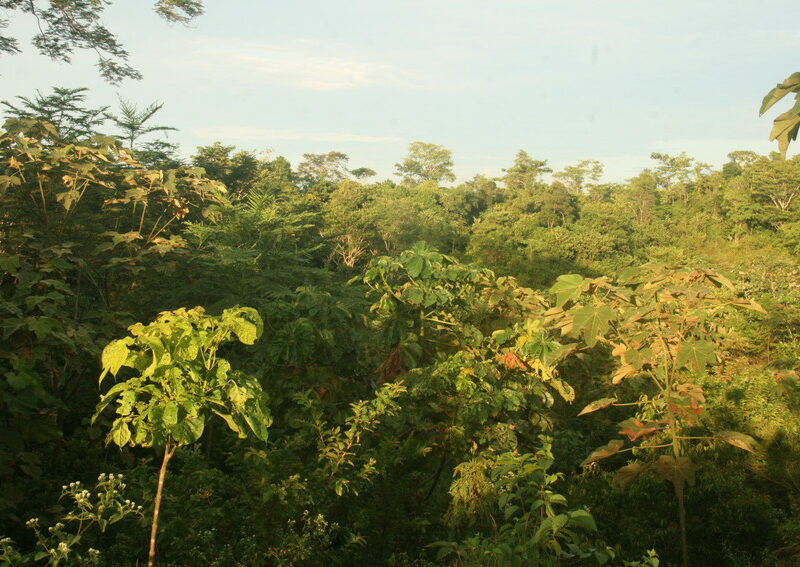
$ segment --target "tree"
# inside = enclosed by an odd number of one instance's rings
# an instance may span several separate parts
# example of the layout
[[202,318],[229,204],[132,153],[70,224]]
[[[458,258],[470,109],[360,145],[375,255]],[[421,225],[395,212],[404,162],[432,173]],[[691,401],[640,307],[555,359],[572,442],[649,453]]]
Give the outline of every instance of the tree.
[[519,150],[514,160],[512,167],[508,169],[502,169],[507,174],[502,177],[502,181],[509,190],[516,192],[523,190],[531,190],[540,179],[543,174],[552,172],[552,169],[548,168],[546,160],[534,160],[528,153],[523,150]]
[[795,104],[791,109],[781,114],[774,119],[774,125],[769,137],[770,141],[777,140],[781,158],[785,158],[790,142],[796,140],[800,126],[800,72],[795,72],[765,95],[759,111],[759,116],[763,115],[767,110],[789,93],[795,93]]
[[561,182],[566,186],[568,190],[574,194],[582,193],[587,187],[587,181],[591,181],[595,185],[603,175],[603,166],[599,161],[593,160],[583,160],[575,165],[567,166],[561,171],[554,174],[553,179]]
[[761,196],[761,200],[770,202],[779,211],[788,211],[793,201],[800,191],[800,155],[790,160],[770,160],[766,158],[762,158],[754,164],[746,171],[745,176],[749,182],[752,191],[756,196]]
[[408,149],[409,154],[402,162],[395,164],[396,174],[401,177],[403,184],[414,185],[427,181],[432,181],[438,184],[443,181],[448,182],[454,182],[456,178],[452,171],[453,163],[452,154],[450,150],[436,144],[416,141],[409,144]]
[[562,183],[555,181],[548,187],[537,194],[537,203],[539,207],[539,212],[537,216],[541,224],[551,228],[557,225],[565,225],[572,221],[577,215],[577,205],[575,195],[569,191]]
[[638,445],[624,449],[625,441],[615,439],[595,450],[583,461],[584,465],[624,452],[645,449],[656,455],[646,463],[635,462],[621,468],[617,474],[617,482],[624,486],[642,474],[651,472],[672,484],[678,505],[683,566],[688,566],[684,487],[694,484],[695,466],[686,451],[688,445],[698,440],[720,440],[753,453],[758,445],[749,435],[730,431],[719,431],[710,436],[699,436],[689,430],[697,427],[706,400],[701,381],[709,367],[717,363],[718,353],[729,340],[729,332],[720,316],[732,307],[741,307],[766,313],[756,301],[735,297],[732,283],[722,275],[702,270],[684,270],[653,264],[622,270],[616,283],[605,277],[590,279],[575,274],[561,276],[551,290],[556,298],[556,306],[548,312],[550,323],[564,335],[577,338],[590,349],[601,343],[607,345],[618,363],[611,379],[612,385],[617,386],[624,382],[633,389],[634,399],[628,402],[618,400],[617,395],[602,398],[587,405],[578,415],[585,415],[617,404],[639,408],[635,416],[619,423],[619,434]]
[[223,145],[219,142],[215,142],[211,145],[198,147],[195,154],[191,159],[193,164],[204,169],[208,177],[222,182],[226,187],[231,195],[239,199],[244,198],[253,188],[266,165],[251,152],[242,150],[234,153],[237,147]]
[[352,175],[357,179],[365,179],[377,175],[377,172],[367,167],[361,167],[349,171],[351,175]]
[[142,136],[153,132],[170,131],[178,130],[174,127],[162,126],[147,126],[146,123],[163,107],[163,103],[158,103],[154,102],[139,111],[136,105],[124,99],[120,98],[120,116],[109,113],[105,113],[106,117],[122,130],[122,132],[119,137],[125,139],[128,143],[128,147],[133,151],[136,140]]
[[[33,16],[39,31],[33,36],[32,43],[40,53],[54,60],[69,63],[76,50],[93,50],[98,56],[97,64],[101,75],[109,83],[118,83],[126,78],[141,79],[141,74],[127,63],[128,53],[113,34],[106,28],[101,19],[102,11],[111,0],[61,0],[57,1],[31,0],[1,0],[0,7],[8,11],[17,11]],[[155,12],[167,21],[185,23],[203,13],[203,0],[156,0]],[[21,52],[18,39],[0,34],[0,53],[15,54]],[[7,26],[8,20],[0,18],[0,31]]]
[[[324,154],[313,154],[311,153],[303,154],[304,161],[299,164],[297,172],[304,186],[309,187],[319,183],[326,183],[336,184],[348,178],[351,172],[346,167],[349,158],[346,154],[336,151],[331,151]],[[368,171],[360,173],[370,173]]]
[[6,107],[8,117],[42,120],[46,121],[54,125],[59,135],[63,140],[71,142],[88,138],[99,133],[96,128],[105,122],[108,106],[97,108],[85,108],[84,103],[86,99],[87,88],[71,88],[54,87],[51,94],[44,96],[37,90],[36,94],[32,99],[22,96],[15,97],[22,103],[18,106],[6,101],[2,101],[2,105]]
[[729,160],[743,169],[753,165],[760,157],[756,152],[745,150],[738,150],[727,153]]
[[206,315],[201,306],[190,310],[182,309],[161,313],[155,322],[145,325],[138,323],[128,328],[132,336],[110,342],[103,350],[100,384],[109,373],[114,377],[124,368],[131,368],[133,376],[114,385],[102,396],[93,419],[97,419],[113,401],[117,406],[107,441],[118,446],[163,447],[163,455],[155,497],[147,567],[154,566],[160,506],[169,461],[179,447],[194,443],[201,437],[210,414],[218,415],[241,439],[251,432],[260,440],[266,440],[271,419],[264,392],[256,379],[232,370],[229,362],[217,355],[220,346],[236,338],[241,344],[252,345],[262,335],[263,323],[257,312],[250,308],[230,308],[217,317]]

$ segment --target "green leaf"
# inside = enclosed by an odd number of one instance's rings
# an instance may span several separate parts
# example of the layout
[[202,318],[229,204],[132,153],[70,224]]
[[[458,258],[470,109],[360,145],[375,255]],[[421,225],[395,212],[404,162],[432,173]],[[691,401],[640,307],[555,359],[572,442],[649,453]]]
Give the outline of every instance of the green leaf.
[[788,111],[778,116],[774,121],[773,129],[770,134],[770,141],[777,140],[781,156],[785,158],[786,153],[790,142],[796,140],[800,126],[800,115],[792,111]]
[[28,329],[34,332],[38,340],[41,340],[52,334],[59,324],[55,319],[48,317],[26,317],[25,319]]
[[171,428],[172,435],[178,443],[183,445],[190,444],[198,440],[202,435],[205,423],[202,418],[195,416],[188,416]]
[[573,402],[575,398],[575,392],[572,386],[567,382],[557,378],[553,378],[550,382],[552,386],[559,394],[562,398],[569,403]]
[[762,99],[762,104],[759,111],[759,115],[763,115],[766,111],[783,98],[787,94],[794,92],[798,92],[800,89],[800,72],[796,72],[787,77],[784,81],[768,92],[766,96]]
[[603,336],[610,326],[610,322],[614,319],[616,315],[613,309],[606,305],[594,306],[596,305],[589,305],[573,311],[573,332],[581,332],[584,338],[584,342],[590,347],[594,347],[597,342],[598,337]]
[[706,340],[686,339],[680,346],[676,359],[677,366],[686,368],[690,370],[701,371],[705,369],[707,365],[711,365],[716,363],[716,346],[713,342]]
[[556,295],[556,307],[562,307],[567,301],[576,299],[582,293],[586,279],[578,274],[568,274],[559,276],[555,284],[549,290],[551,293]]
[[9,385],[15,390],[19,391],[27,388],[35,383],[35,376],[23,369],[21,372],[10,372],[6,374],[6,379]]
[[0,270],[7,272],[13,273],[19,270],[20,266],[20,256],[16,255],[12,255],[2,254],[0,257]]
[[418,305],[422,302],[424,298],[424,294],[423,290],[415,286],[413,286],[408,288],[403,291],[403,299],[409,302],[409,303]]
[[595,521],[589,512],[585,510],[576,510],[569,513],[569,524],[572,526],[577,526],[590,531],[597,532],[597,526]]
[[593,462],[598,461],[617,454],[624,446],[624,442],[618,439],[614,439],[607,444],[596,449],[586,458],[582,461],[581,466],[585,466]]
[[252,346],[259,337],[259,329],[257,325],[241,317],[237,317],[234,321],[233,326],[233,330],[241,343]]
[[615,398],[604,398],[593,401],[582,409],[577,415],[579,416],[594,412],[603,409],[612,405],[618,400]]
[[120,419],[116,419],[108,436],[108,440],[120,447],[124,446],[131,440],[131,432],[126,422]]
[[115,376],[121,367],[126,361],[130,351],[128,347],[129,340],[124,339],[112,341],[102,350],[101,361],[103,368]]
[[165,427],[171,427],[177,424],[178,420],[179,407],[175,402],[170,402],[165,405],[162,415],[162,420]]
[[719,431],[713,436],[733,446],[752,453],[758,453],[761,449],[759,444],[755,439],[748,435],[743,433],[732,431]]
[[423,257],[419,256],[415,256],[406,264],[406,268],[408,275],[412,278],[417,278],[421,274],[423,270],[425,265],[425,261]]

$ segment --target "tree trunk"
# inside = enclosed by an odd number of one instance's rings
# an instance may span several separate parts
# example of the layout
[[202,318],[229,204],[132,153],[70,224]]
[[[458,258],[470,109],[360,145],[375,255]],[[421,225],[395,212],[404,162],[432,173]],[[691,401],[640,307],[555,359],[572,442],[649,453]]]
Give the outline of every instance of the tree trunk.
[[154,501],[154,507],[150,538],[150,544],[148,558],[148,567],[154,567],[155,563],[156,543],[160,508],[164,485],[168,464],[178,446],[167,442],[164,449],[164,454],[159,474],[156,494]]

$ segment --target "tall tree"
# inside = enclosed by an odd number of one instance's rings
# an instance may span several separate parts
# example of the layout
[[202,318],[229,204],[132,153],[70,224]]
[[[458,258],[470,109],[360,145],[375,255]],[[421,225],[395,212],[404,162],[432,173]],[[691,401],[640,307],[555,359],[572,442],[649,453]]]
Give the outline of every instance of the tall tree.
[[511,168],[502,170],[507,174],[501,179],[509,190],[516,192],[522,190],[528,190],[532,189],[536,182],[540,181],[541,176],[546,173],[550,173],[553,171],[547,165],[547,160],[534,160],[528,153],[523,150],[519,150],[515,157],[514,162]]
[[298,165],[298,176],[300,177],[301,183],[307,187],[320,183],[328,182],[334,184],[338,183],[346,179],[350,176],[350,171],[346,168],[349,158],[346,154],[336,151],[331,151],[324,154],[315,154],[311,153],[303,154],[304,161]]
[[452,171],[453,163],[451,150],[432,143],[416,141],[409,144],[408,153],[403,162],[395,164],[396,174],[401,177],[404,184],[415,185],[427,181],[433,181],[437,183],[455,181],[456,178]]
[[600,162],[595,160],[583,160],[574,165],[567,166],[561,171],[554,174],[553,178],[562,183],[574,194],[578,194],[589,188],[590,184],[586,183],[596,184],[602,176],[604,168]]

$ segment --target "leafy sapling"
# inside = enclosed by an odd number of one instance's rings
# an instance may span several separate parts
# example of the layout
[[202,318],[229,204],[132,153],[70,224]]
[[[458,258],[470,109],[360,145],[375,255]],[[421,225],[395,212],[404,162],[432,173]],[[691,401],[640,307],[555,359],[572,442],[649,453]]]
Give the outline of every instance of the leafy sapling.
[[253,345],[263,331],[263,322],[255,309],[244,307],[227,308],[220,316],[208,316],[202,307],[163,312],[149,325],[138,323],[128,328],[132,335],[107,344],[102,354],[103,371],[100,377],[101,384],[109,373],[116,377],[123,371],[129,378],[114,385],[102,396],[93,419],[97,419],[112,402],[116,403],[115,415],[106,441],[120,446],[158,447],[164,449],[154,503],[148,562],[149,567],[154,565],[159,513],[165,478],[169,461],[179,447],[193,443],[201,437],[208,418],[217,414],[241,439],[251,433],[261,440],[266,441],[271,420],[266,397],[257,379],[232,369],[230,363],[217,355],[220,346],[235,339],[244,344]]

